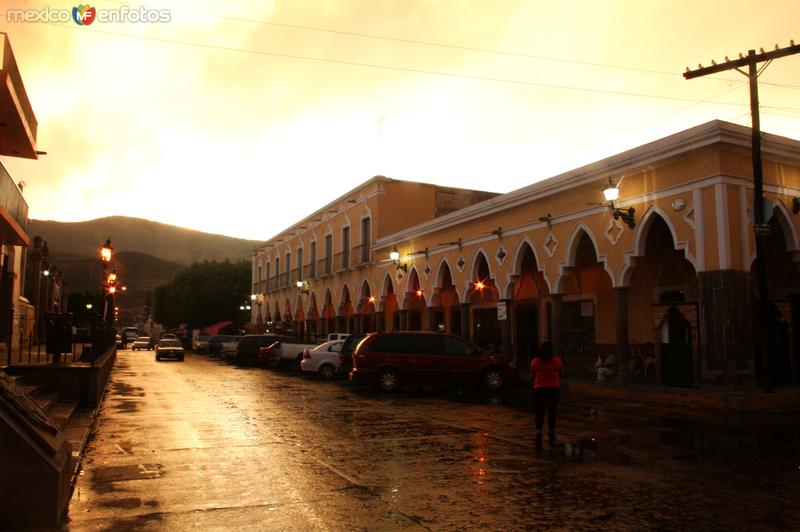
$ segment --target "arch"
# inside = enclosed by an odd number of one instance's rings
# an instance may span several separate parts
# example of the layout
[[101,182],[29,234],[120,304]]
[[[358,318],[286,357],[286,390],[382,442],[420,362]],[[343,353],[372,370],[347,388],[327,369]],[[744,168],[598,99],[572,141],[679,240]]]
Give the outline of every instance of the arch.
[[793,221],[794,218],[789,211],[788,207],[782,201],[776,201],[773,212],[777,222],[781,227],[783,231],[785,239],[787,251],[793,254],[800,250],[800,235],[798,235],[797,227]]
[[[482,281],[486,282],[495,280],[495,277],[492,271],[492,267],[487,254],[480,246],[476,251],[473,257],[471,270],[469,276],[466,280],[462,300],[467,302],[473,287],[473,282],[478,281]],[[488,270],[488,276],[484,279],[480,278],[479,270],[483,262]]]
[[347,283],[344,283],[341,290],[340,295],[338,308],[342,308],[352,301],[351,299],[349,287],[348,287]]
[[285,302],[285,306],[284,317],[288,318],[287,319],[286,321],[292,321],[293,317],[293,313],[292,313],[290,301],[288,297],[286,297]]
[[510,292],[513,288],[512,277],[522,275],[522,271],[523,261],[525,257],[525,253],[528,249],[532,253],[537,267],[537,271],[540,272],[549,292],[553,292],[550,280],[546,274],[544,263],[540,259],[535,246],[526,235],[520,241],[517,246],[513,255],[511,264],[512,268],[508,274],[505,287],[502,293],[506,293],[508,298],[513,298]]
[[[406,284],[406,289],[402,295],[402,302],[400,302],[400,308],[407,310],[412,302],[416,301],[417,296],[416,292],[421,289],[423,299],[427,306],[428,302],[427,299],[429,295],[423,288],[421,282],[421,278],[415,265],[412,265],[409,269]],[[412,293],[414,297],[410,297]]]
[[361,301],[365,300],[371,296],[372,294],[371,288],[369,284],[369,280],[364,278],[361,288],[359,299]]
[[615,286],[625,287],[629,286],[630,280],[635,263],[635,258],[645,256],[645,250],[648,237],[654,221],[658,218],[664,221],[670,232],[675,251],[683,251],[685,257],[692,265],[696,273],[698,270],[697,258],[689,252],[689,245],[688,241],[679,241],[675,227],[667,213],[662,209],[655,205],[650,205],[641,218],[634,233],[633,246],[632,250],[625,251],[624,256],[624,264],[621,270]]
[[440,261],[437,267],[435,279],[435,288],[441,288],[449,285],[444,285],[445,279],[445,275],[449,275],[450,280],[453,287],[455,284],[452,272],[453,271],[446,257],[443,257]]
[[611,280],[612,287],[616,286],[616,277],[608,264],[606,255],[598,253],[600,248],[597,240],[590,228],[580,221],[573,230],[568,240],[568,244],[565,248],[565,259],[559,262],[558,275],[555,284],[555,290],[557,294],[564,290],[564,284],[569,275],[567,269],[575,266],[575,261],[578,248],[582,236],[585,234],[593,246],[597,262],[601,264]]
[[317,307],[317,301],[316,294],[312,292],[309,298],[309,303],[307,315],[308,319],[319,319],[319,311]]

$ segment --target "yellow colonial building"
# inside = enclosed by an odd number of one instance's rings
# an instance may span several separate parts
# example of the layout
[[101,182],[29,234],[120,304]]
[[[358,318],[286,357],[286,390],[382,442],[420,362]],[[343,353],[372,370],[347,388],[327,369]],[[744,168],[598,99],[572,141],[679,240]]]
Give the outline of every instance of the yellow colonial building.
[[[308,338],[331,332],[361,332],[392,329],[445,331],[461,334],[482,347],[511,354],[524,369],[543,339],[551,340],[571,372],[590,374],[597,354],[616,352],[622,373],[629,371],[663,384],[696,385],[706,382],[757,382],[764,368],[753,352],[753,318],[755,242],[749,212],[753,199],[750,128],[714,121],[506,194],[463,190],[375,177],[324,206],[254,249],[253,262],[254,324]],[[769,371],[776,386],[800,382],[797,332],[791,325],[800,318],[800,240],[797,227],[800,190],[800,142],[763,133],[762,150],[765,195],[768,200],[769,233],[765,238],[770,307]],[[652,374],[641,364],[653,354]]]

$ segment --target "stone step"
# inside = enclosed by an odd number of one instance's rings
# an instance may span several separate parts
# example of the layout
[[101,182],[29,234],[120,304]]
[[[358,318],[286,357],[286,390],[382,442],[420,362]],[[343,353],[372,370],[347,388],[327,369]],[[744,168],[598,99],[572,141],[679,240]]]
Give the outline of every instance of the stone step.
[[52,403],[46,411],[53,425],[60,431],[64,429],[70,421],[74,413],[78,408],[78,398],[68,398],[60,397],[56,402]]

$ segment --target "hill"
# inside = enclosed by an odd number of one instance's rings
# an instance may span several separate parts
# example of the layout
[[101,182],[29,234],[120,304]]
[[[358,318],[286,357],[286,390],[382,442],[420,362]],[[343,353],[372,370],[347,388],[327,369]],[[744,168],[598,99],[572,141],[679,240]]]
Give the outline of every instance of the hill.
[[40,236],[47,241],[51,250],[76,256],[97,257],[101,245],[110,237],[115,253],[126,251],[134,251],[147,254],[163,260],[185,265],[204,260],[232,260],[249,259],[254,246],[261,242],[207,233],[142,219],[118,216],[114,216],[82,222],[66,222],[30,220],[27,231],[30,236]]
[[205,260],[246,260],[250,258],[252,247],[260,242],[206,233],[141,219],[124,217],[109,217],[83,222],[63,222],[31,220],[28,226],[28,233],[31,237],[40,236],[46,241],[50,251],[49,262],[60,271],[67,282],[68,293],[100,290],[102,270],[99,258],[99,248],[110,236],[114,250],[112,262],[122,282],[129,289],[117,298],[121,324],[133,323],[142,312],[148,292],[152,292],[156,286],[170,281],[176,273],[193,262]]

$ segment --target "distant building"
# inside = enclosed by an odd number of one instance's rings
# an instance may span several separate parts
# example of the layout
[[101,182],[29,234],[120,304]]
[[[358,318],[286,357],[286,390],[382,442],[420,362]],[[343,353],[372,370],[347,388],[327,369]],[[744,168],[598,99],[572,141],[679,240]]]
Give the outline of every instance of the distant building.
[[[24,297],[22,291],[25,268],[25,254],[22,248],[29,247],[30,240],[27,234],[28,206],[22,194],[22,184],[16,184],[5,168],[0,163],[0,357],[20,348],[21,339],[29,337],[30,328],[34,327],[33,307]],[[36,141],[37,123],[6,33],[0,33],[0,122],[3,126],[0,130],[0,155],[37,159]]]
[[[713,382],[757,382],[763,366],[754,356],[752,271],[755,257],[753,227],[747,216],[753,199],[750,128],[713,121],[503,195],[448,189],[378,177],[364,183],[266,241],[253,254],[253,322],[260,326],[286,321],[300,335],[399,329],[443,331],[461,334],[483,347],[513,355],[524,370],[542,340],[551,339],[573,374],[591,375],[596,355],[614,351],[622,361],[619,369],[659,383],[695,386]],[[800,141],[764,134],[762,148],[765,190],[771,209],[766,249],[771,308],[769,341],[771,374],[776,385],[800,383],[800,337],[794,324],[800,319],[800,231],[796,206],[800,197]],[[617,186],[618,199],[609,203],[602,192],[610,183]]]

